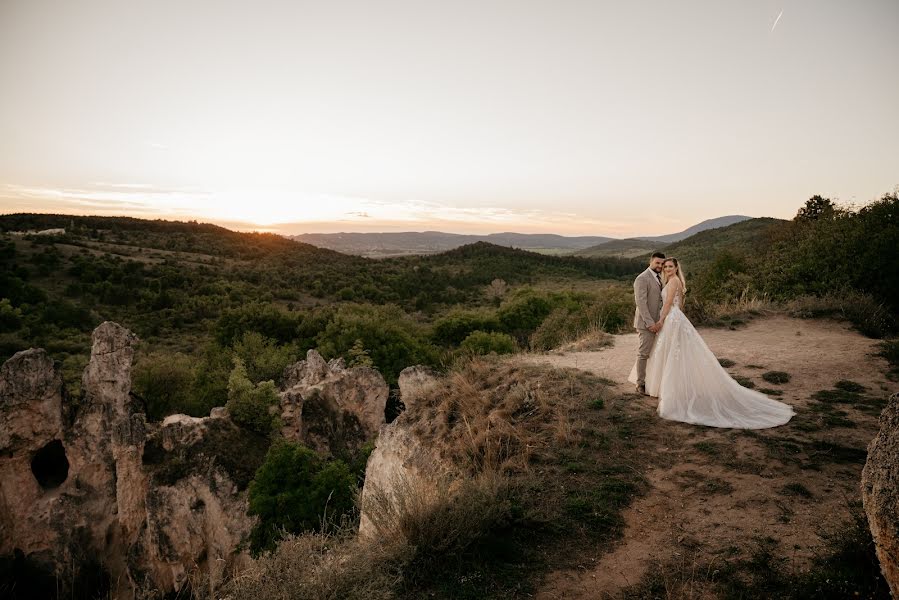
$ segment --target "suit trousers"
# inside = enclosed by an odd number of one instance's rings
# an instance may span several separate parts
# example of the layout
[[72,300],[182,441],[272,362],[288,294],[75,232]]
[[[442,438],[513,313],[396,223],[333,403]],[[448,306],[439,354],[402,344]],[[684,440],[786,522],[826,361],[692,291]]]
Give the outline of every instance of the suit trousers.
[[644,386],[645,382],[647,367],[647,362],[655,342],[656,334],[646,329],[637,329],[639,338],[638,347],[638,356],[636,366],[637,386]]

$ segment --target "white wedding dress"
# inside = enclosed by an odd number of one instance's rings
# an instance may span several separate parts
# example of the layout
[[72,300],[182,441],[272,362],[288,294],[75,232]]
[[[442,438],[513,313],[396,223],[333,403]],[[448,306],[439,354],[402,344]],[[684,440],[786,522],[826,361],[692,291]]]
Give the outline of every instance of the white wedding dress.
[[[658,413],[662,418],[694,424],[726,428],[757,429],[774,427],[787,423],[795,413],[790,406],[740,385],[726,372],[681,309],[681,294],[678,293],[659,333],[647,364],[646,393],[659,398]],[[636,383],[636,367],[628,379]],[[662,292],[665,299],[668,285]]]

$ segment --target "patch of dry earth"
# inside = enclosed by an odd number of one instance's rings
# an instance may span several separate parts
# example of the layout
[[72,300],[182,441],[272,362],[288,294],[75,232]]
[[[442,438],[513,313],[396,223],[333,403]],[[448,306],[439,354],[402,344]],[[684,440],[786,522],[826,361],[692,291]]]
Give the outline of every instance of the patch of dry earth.
[[[652,566],[674,560],[699,566],[744,559],[759,539],[774,538],[780,559],[797,571],[807,568],[828,535],[835,533],[850,516],[849,503],[859,499],[859,481],[864,458],[861,453],[878,429],[876,414],[848,405],[838,405],[855,427],[824,427],[811,431],[805,426],[817,417],[811,395],[845,378],[868,387],[870,395],[883,399],[899,387],[885,378],[886,362],[875,355],[878,341],[865,338],[842,323],[824,320],[802,320],[778,316],[756,319],[740,330],[701,329],[701,334],[717,357],[735,361],[729,372],[751,379],[757,387],[782,389],[779,399],[792,405],[798,414],[787,426],[751,432],[695,426],[657,419],[644,443],[651,444],[658,463],[646,473],[650,490],[624,510],[625,534],[612,549],[581,568],[550,573],[537,597],[545,599],[618,597],[627,586],[637,584]],[[612,347],[598,351],[535,355],[526,360],[594,372],[615,382],[622,393],[633,392],[626,379],[635,358],[636,334],[616,336]],[[657,399],[633,395],[634,408],[654,416]],[[772,370],[788,372],[792,379],[784,385],[771,385],[760,376]],[[802,486],[812,494],[810,498],[789,491],[785,486]]]

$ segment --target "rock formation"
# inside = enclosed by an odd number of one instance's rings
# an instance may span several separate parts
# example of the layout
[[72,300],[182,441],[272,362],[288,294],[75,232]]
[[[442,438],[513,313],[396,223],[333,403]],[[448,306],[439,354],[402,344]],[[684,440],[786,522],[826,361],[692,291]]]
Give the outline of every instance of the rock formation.
[[862,498],[883,574],[889,585],[893,596],[899,598],[899,394],[893,394],[887,406],[880,416],[880,432],[869,445],[867,461],[862,473]]
[[326,362],[317,351],[310,349],[307,353],[307,358],[286,369],[281,400],[282,435],[286,439],[300,442],[322,453],[335,455],[347,450],[354,451],[376,436],[385,421],[384,417],[389,388],[378,371],[365,367],[346,368],[342,359]]
[[[237,426],[220,407],[207,418],[171,415],[160,424],[148,424],[138,402],[131,394],[131,365],[137,338],[122,326],[106,321],[93,332],[91,358],[82,380],[83,397],[75,407],[65,395],[61,374],[45,351],[36,348],[17,353],[0,368],[0,572],[29,570],[43,574],[45,587],[33,581],[19,591],[19,597],[49,597],[57,593],[57,587],[103,575],[91,585],[118,598],[130,598],[147,591],[167,593],[181,589],[190,578],[192,586],[207,586],[211,596],[222,580],[248,560],[246,541],[256,521],[247,514],[247,488],[271,441]],[[373,438],[383,423],[388,387],[378,372],[367,368],[346,369],[341,361],[326,362],[312,350],[306,359],[289,368],[282,398],[284,437],[332,454],[357,448]]]

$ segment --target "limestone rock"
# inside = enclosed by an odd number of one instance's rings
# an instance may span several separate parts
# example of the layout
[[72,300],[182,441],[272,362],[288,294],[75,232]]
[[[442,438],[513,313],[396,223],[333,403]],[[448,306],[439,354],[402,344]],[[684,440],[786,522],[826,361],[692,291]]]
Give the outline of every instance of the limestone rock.
[[404,368],[398,376],[398,385],[400,392],[400,398],[407,410],[411,408],[417,400],[427,397],[436,387],[439,382],[438,374],[432,369],[425,366],[418,365]]
[[385,408],[389,389],[384,379],[376,370],[365,367],[346,368],[342,360],[326,362],[316,350],[309,350],[306,359],[288,368],[285,372],[284,390],[281,394],[282,435],[289,440],[300,442],[320,452],[334,454],[346,450],[355,450],[376,436],[385,421]]
[[421,439],[415,432],[408,418],[408,413],[404,413],[391,423],[382,427],[375,449],[369,457],[361,499],[361,509],[359,535],[371,539],[390,534],[391,524],[403,505],[410,500],[418,506],[426,506],[437,500],[436,492],[456,478],[453,467],[432,447],[423,443]]
[[17,588],[23,596],[46,596],[45,590],[77,580],[79,570],[98,572],[101,564],[112,584],[111,597],[128,598],[147,590],[166,593],[178,590],[190,571],[198,570],[213,589],[228,570],[237,568],[248,559],[243,549],[254,521],[247,514],[246,487],[268,450],[268,440],[241,430],[223,414],[203,419],[174,414],[161,425],[148,424],[130,394],[131,364],[137,337],[119,325],[107,321],[94,330],[91,358],[82,378],[84,398],[72,423],[68,423],[61,375],[43,349],[20,352],[0,367],[0,526],[0,557],[11,557],[44,573],[50,588]]
[[881,570],[890,587],[893,597],[899,597],[899,394],[893,394],[880,417],[880,431],[869,445],[867,461],[862,473],[862,498],[870,529],[876,545],[876,553],[880,562]]
[[0,369],[0,453],[34,451],[50,441],[59,437],[62,431],[62,377],[45,351],[41,349],[31,349],[14,354]]
[[[110,597],[124,598],[175,593],[195,574],[213,598],[220,583],[249,560],[246,550],[255,518],[247,515],[249,482],[265,458],[271,439],[238,427],[221,406],[206,418],[170,415],[161,423],[149,423],[131,393],[131,370],[137,336],[115,323],[105,322],[93,332],[91,357],[82,379],[83,396],[76,412],[67,407],[61,374],[44,350],[18,352],[0,368],[0,559],[13,559],[45,572],[49,586],[36,591],[17,588],[22,596],[67,595],[69,590],[55,588],[77,580],[79,570],[96,574],[102,567],[112,586]],[[375,437],[383,424],[388,388],[381,374],[370,368],[347,368],[342,360],[325,361],[318,352],[310,351],[306,359],[287,369],[281,403],[285,437],[302,442],[322,452],[335,454],[355,449]],[[386,435],[382,457],[390,456],[388,446],[400,454],[398,433]],[[425,462],[405,461],[424,471]]]

